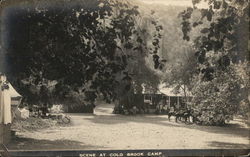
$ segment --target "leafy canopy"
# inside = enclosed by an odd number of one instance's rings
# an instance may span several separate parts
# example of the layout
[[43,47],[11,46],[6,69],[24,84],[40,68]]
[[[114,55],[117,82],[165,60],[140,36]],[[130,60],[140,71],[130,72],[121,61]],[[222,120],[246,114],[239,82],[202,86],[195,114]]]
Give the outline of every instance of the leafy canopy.
[[[119,88],[119,81],[118,76],[127,77],[131,77],[128,67],[132,60],[136,60],[138,56],[145,57],[150,54],[153,59],[155,69],[161,68],[162,64],[160,58],[157,54],[159,48],[160,32],[163,28],[157,22],[151,19],[150,25],[155,31],[156,36],[151,36],[151,43],[143,41],[143,35],[149,31],[136,22],[140,17],[140,13],[137,6],[132,5],[129,1],[101,0],[90,0],[83,3],[72,3],[66,7],[70,3],[65,2],[59,3],[54,6],[46,7],[36,6],[20,8],[9,12],[10,19],[8,22],[11,26],[8,30],[10,34],[8,41],[8,62],[13,64],[9,65],[11,78],[16,80],[22,93],[26,89],[30,92],[30,87],[34,86],[36,90],[40,91],[42,86],[46,86],[49,89],[53,81],[57,81],[53,91],[55,95],[61,98],[65,98],[68,91],[76,91],[85,95],[85,100],[92,103],[100,93],[108,102],[117,97],[116,88]],[[35,97],[29,97],[29,94],[25,94],[30,100]],[[18,82],[17,80],[23,80]]]

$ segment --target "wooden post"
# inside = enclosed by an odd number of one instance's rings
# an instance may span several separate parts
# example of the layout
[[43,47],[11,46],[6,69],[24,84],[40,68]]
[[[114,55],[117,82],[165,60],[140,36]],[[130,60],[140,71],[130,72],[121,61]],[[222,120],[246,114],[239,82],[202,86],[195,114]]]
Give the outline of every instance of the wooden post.
[[169,109],[171,107],[170,98],[170,96],[168,96],[169,100],[168,103]]
[[177,96],[177,107],[179,110],[180,107],[179,96]]

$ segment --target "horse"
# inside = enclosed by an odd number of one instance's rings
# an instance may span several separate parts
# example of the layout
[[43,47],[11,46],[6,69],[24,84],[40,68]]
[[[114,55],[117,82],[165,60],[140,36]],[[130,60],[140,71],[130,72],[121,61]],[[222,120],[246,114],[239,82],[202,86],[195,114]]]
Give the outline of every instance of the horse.
[[175,115],[174,111],[170,111],[170,108],[167,108],[165,111],[165,112],[168,116],[168,120],[170,121],[171,116],[174,116]]
[[201,123],[199,118],[202,114],[199,112],[195,110],[191,110],[191,112],[190,113],[193,120],[193,123],[198,124],[200,124]]
[[184,110],[183,114],[180,116],[184,118],[185,123],[187,123],[187,119],[190,123],[190,117],[192,117],[192,110],[190,109],[186,109],[188,110]]
[[171,116],[175,116],[175,120],[176,122],[181,121],[182,121],[183,118],[185,122],[186,123],[189,118],[189,122],[190,120],[191,115],[192,117],[191,110],[184,110],[182,109],[178,111],[174,111],[170,112],[168,109],[167,113],[169,122],[171,117]]

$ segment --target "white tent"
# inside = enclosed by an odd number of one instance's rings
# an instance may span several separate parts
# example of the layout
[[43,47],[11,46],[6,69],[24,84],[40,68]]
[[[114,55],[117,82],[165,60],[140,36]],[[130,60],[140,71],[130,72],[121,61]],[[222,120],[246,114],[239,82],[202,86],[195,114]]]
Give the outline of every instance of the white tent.
[[17,106],[21,103],[22,97],[13,87],[9,82],[8,86],[9,84],[9,92],[11,99],[11,105],[13,106]]

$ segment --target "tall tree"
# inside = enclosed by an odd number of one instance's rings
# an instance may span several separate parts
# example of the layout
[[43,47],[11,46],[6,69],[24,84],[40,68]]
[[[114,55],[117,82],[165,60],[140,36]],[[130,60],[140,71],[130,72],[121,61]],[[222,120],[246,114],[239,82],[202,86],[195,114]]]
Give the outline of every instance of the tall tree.
[[196,69],[197,63],[196,63],[194,54],[192,48],[188,48],[185,52],[182,52],[182,56],[179,58],[179,62],[178,60],[172,63],[167,64],[167,65],[165,68],[166,70],[164,78],[164,81],[163,81],[167,87],[171,87],[173,88],[173,92],[179,93],[183,93],[184,95],[184,100],[187,104],[188,99],[191,95],[190,96],[190,92],[193,86],[193,78],[197,73]]
[[[233,115],[239,110],[239,104],[243,101],[247,102],[249,107],[249,103],[248,94],[242,94],[249,90],[249,85],[243,82],[247,79],[245,75],[239,75],[235,67],[240,66],[240,67],[245,66],[242,64],[249,64],[249,52],[248,48],[249,28],[249,5],[248,0],[207,0],[207,8],[197,8],[196,5],[202,1],[200,0],[193,0],[193,7],[186,10],[181,13],[181,16],[183,20],[182,24],[184,37],[183,35],[184,40],[190,40],[190,36],[189,32],[205,22],[210,24],[200,30],[201,35],[192,41],[194,45],[198,65],[196,69],[199,74],[194,82],[195,83],[193,91],[195,95],[194,102],[198,108],[204,112],[204,122],[210,124],[221,124],[225,122],[226,117]],[[194,22],[190,20],[194,11],[199,11],[201,15],[200,19]],[[250,73],[245,68],[245,73]]]
[[[43,85],[49,87],[52,81],[56,81],[55,90],[55,94],[61,98],[66,98],[67,91],[76,91],[84,95],[86,103],[93,103],[96,97],[101,94],[107,102],[117,97],[116,89],[120,83],[116,76],[126,73],[131,77],[127,69],[128,66],[131,62],[133,56],[138,57],[137,53],[142,53],[143,58],[147,54],[153,56],[154,65],[156,69],[161,68],[161,62],[157,52],[159,40],[157,38],[150,44],[152,48],[152,52],[144,50],[148,47],[149,43],[143,43],[141,35],[148,31],[140,28],[136,21],[140,14],[137,6],[132,5],[129,1],[101,0],[90,0],[83,3],[81,1],[65,6],[69,2],[56,3],[50,7],[36,6],[36,3],[30,6],[9,11],[9,22],[12,26],[8,30],[9,34],[8,45],[8,63],[12,63],[10,66],[9,76],[13,79],[17,80],[17,83],[23,90],[19,91],[28,99],[33,99],[28,95],[23,94],[22,91],[28,86],[35,86],[39,92]],[[152,20],[152,24],[155,28],[158,33],[161,28]],[[23,82],[18,80],[25,80],[26,84],[24,87]]]

